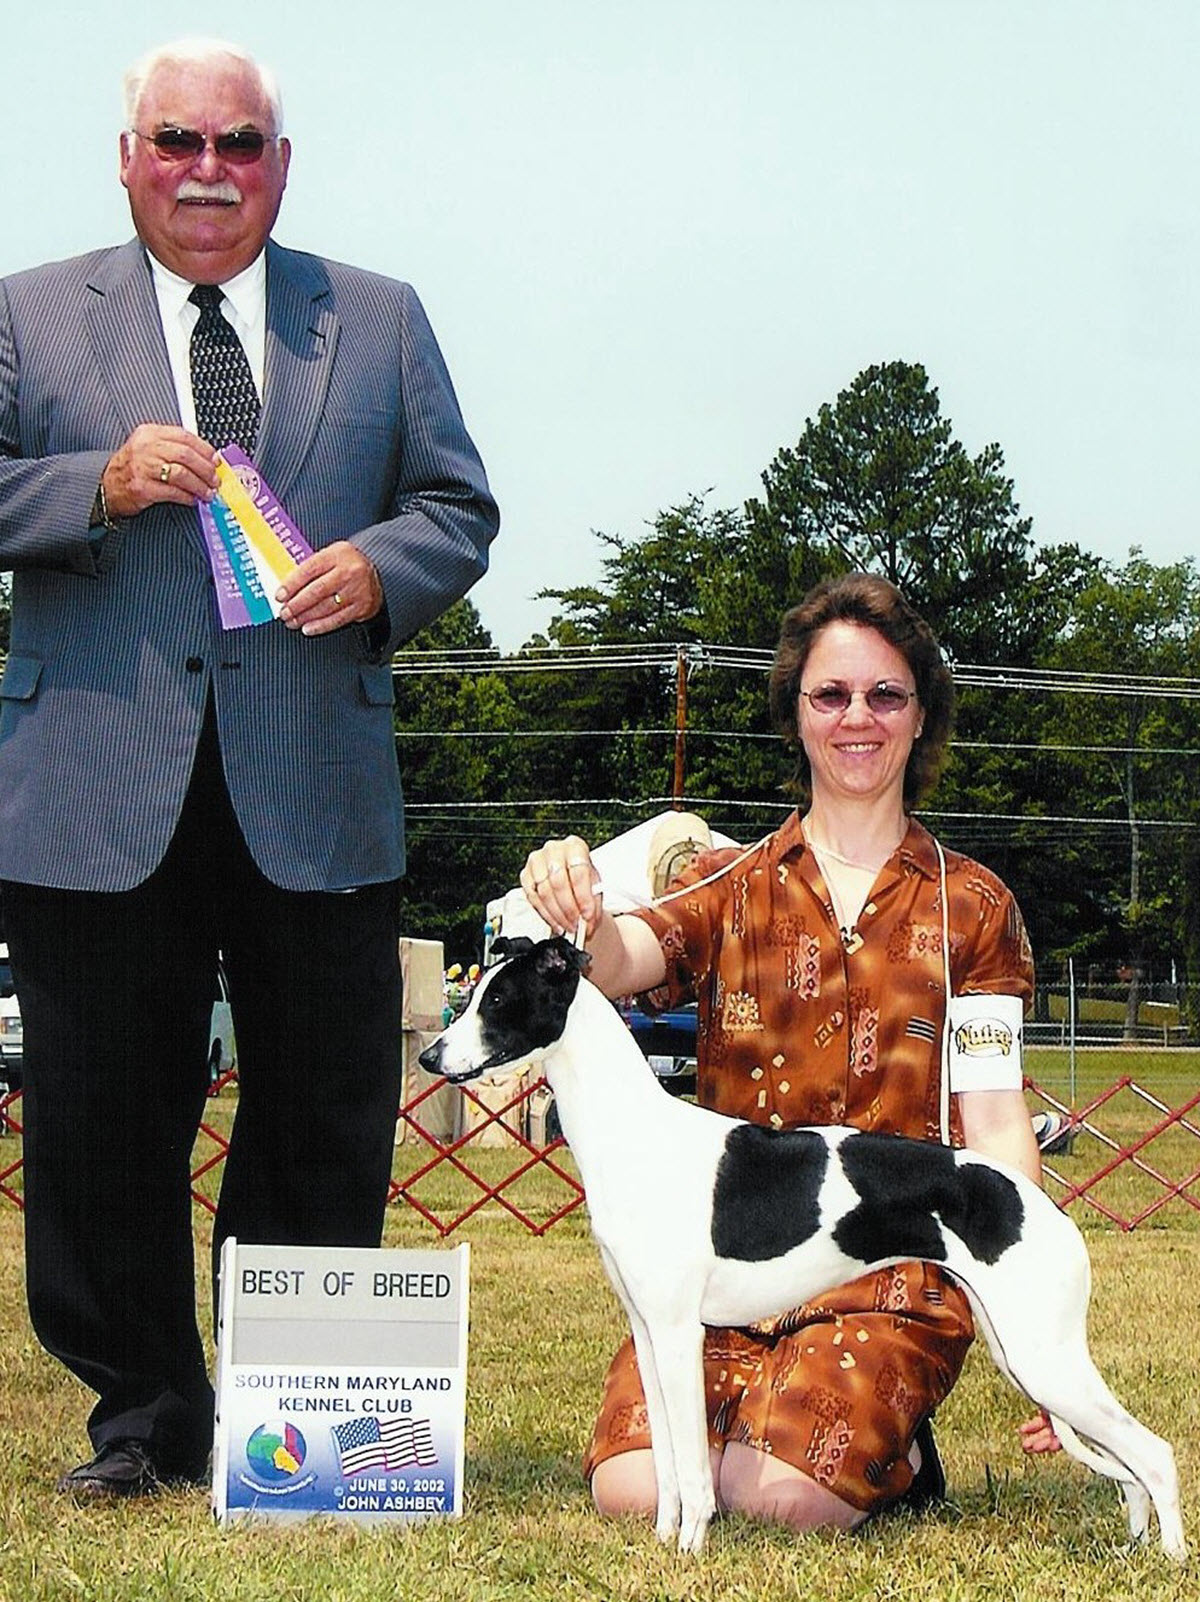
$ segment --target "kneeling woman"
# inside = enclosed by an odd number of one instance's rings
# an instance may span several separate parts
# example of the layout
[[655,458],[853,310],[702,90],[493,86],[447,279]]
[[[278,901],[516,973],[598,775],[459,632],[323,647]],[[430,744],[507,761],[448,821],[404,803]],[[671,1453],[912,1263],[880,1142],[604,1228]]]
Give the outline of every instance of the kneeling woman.
[[[607,995],[645,994],[652,1008],[699,1003],[698,1099],[709,1108],[776,1127],[837,1123],[972,1146],[1040,1178],[1040,1162],[1022,1092],[1019,1049],[972,1076],[970,1058],[942,1084],[942,1043],[948,995],[977,996],[1011,1025],[1014,1047],[1034,977],[1025,929],[1012,895],[988,869],[939,845],[908,813],[936,781],[952,723],[952,679],[930,630],[886,580],[856,573],[819,586],[785,616],[769,689],[776,726],[798,749],[799,810],[757,847],[701,854],[656,907],[616,918],[604,911],[587,847],[578,837],[550,842],[530,855],[520,881],[531,904],[556,931],[586,927],[592,979]],[[925,1504],[945,1489],[928,1419],[957,1379],[974,1331],[965,1297],[936,1267],[908,1262],[861,1278],[762,1327],[708,1330],[704,1352],[709,1434],[719,1506],[808,1528],[850,1528],[890,1503]],[[644,1402],[631,1341],[613,1361],[586,1465],[600,1511],[654,1513],[656,1493]],[[1057,1445],[1037,1420],[1024,1428],[1031,1451]]]

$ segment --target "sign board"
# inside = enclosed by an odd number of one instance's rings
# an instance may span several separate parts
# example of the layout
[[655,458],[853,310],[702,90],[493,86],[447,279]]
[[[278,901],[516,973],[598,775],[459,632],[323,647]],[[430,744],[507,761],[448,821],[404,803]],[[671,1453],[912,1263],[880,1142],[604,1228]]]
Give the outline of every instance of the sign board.
[[253,1246],[230,1238],[222,1247],[213,1474],[213,1514],[223,1524],[245,1518],[290,1519],[330,1514],[368,1524],[461,1514],[470,1247],[436,1250]]

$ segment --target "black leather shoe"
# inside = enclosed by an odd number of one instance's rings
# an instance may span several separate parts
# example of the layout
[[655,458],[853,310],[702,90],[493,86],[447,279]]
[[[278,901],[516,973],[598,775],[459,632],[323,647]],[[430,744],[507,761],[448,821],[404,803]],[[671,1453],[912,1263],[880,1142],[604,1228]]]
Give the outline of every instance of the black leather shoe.
[[920,1461],[909,1488],[896,1502],[894,1506],[921,1513],[945,1501],[946,1493],[946,1480],[934,1439],[931,1419],[927,1418],[918,1426],[914,1436],[914,1442],[920,1454]]
[[123,1498],[144,1497],[156,1493],[164,1483],[142,1442],[135,1439],[124,1439],[103,1444],[92,1460],[78,1466],[62,1477],[57,1484],[57,1491],[73,1496],[78,1502],[90,1502]]

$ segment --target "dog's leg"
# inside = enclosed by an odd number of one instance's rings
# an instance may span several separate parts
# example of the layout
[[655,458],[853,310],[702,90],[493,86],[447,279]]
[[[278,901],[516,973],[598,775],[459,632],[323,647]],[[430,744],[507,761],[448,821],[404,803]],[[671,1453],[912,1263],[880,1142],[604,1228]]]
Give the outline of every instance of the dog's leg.
[[1158,1515],[1161,1542],[1168,1555],[1181,1562],[1187,1555],[1181,1520],[1177,1471],[1172,1447],[1124,1409],[1086,1356],[1081,1361],[1077,1354],[1057,1402],[1043,1402],[1066,1449],[1079,1460],[1103,1474],[1121,1481],[1127,1505],[1131,1539],[1138,1544],[1148,1533],[1151,1503]]
[[1059,1263],[1057,1272],[1038,1277],[1042,1300],[1037,1310],[1037,1329],[1030,1326],[1027,1303],[1019,1289],[977,1270],[968,1288],[978,1323],[999,1367],[1019,1390],[1050,1415],[1066,1451],[1095,1471],[1123,1483],[1132,1540],[1143,1540],[1148,1528],[1150,1502],[1157,1513],[1163,1549],[1179,1562],[1187,1555],[1180,1510],[1177,1472],[1172,1447],[1131,1415],[1116,1399],[1092,1360],[1086,1338],[1087,1266]]
[[[677,1535],[680,1551],[699,1553],[716,1507],[704,1401],[703,1354],[703,1328],[700,1323],[650,1322],[639,1319],[632,1325],[650,1420],[659,1493],[656,1533],[665,1542]],[[660,1467],[659,1441],[665,1436],[668,1445],[662,1456],[671,1464],[667,1483]],[[664,1499],[669,1494],[674,1500],[668,1513]],[[656,1394],[656,1408],[651,1408],[651,1389]]]
[[1099,1473],[1119,1481],[1126,1501],[1131,1541],[1135,1545],[1143,1543],[1148,1535],[1153,1504],[1150,1495],[1140,1480],[1094,1441],[1085,1441],[1073,1427],[1060,1417],[1051,1414],[1053,1426],[1068,1453],[1082,1463]]
[[656,1534],[664,1543],[678,1540],[681,1550],[699,1551],[716,1505],[707,1440],[702,1354],[703,1331],[698,1319],[681,1322],[645,1318],[608,1248],[599,1246],[606,1271],[625,1308],[630,1323],[647,1410],[655,1470],[657,1497]]
[[645,1323],[610,1251],[598,1240],[598,1247],[605,1270],[623,1306],[630,1324],[647,1411],[657,1491],[656,1534],[664,1543],[674,1540],[679,1526],[680,1500],[673,1447],[652,1343]]

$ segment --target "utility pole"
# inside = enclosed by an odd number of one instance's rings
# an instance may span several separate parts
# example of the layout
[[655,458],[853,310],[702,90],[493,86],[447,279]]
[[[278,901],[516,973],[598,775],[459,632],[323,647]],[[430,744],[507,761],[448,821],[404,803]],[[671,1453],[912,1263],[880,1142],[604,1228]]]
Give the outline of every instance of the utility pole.
[[673,786],[672,793],[674,810],[683,810],[687,701],[687,657],[682,645],[677,648],[676,673],[676,709]]

